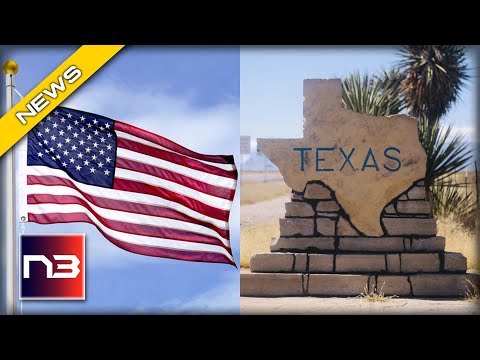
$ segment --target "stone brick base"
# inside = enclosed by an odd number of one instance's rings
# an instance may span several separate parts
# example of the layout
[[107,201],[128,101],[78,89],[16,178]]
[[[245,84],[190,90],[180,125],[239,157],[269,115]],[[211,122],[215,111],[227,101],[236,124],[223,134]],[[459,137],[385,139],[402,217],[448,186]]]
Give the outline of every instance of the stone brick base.
[[251,257],[250,266],[251,272],[276,273],[343,273],[392,274],[440,273],[444,272],[465,273],[467,269],[467,259],[459,253],[448,253],[409,253],[387,254],[327,254],[283,253],[269,253],[255,254]]
[[394,295],[404,297],[459,297],[465,294],[466,289],[470,286],[468,280],[474,283],[480,284],[480,276],[472,274],[448,274],[442,273],[436,274],[390,275],[334,274],[311,274],[289,273],[253,273],[242,269],[241,276],[241,285],[240,292],[241,296],[266,297],[305,296],[357,296],[366,290],[371,292],[374,286],[388,296]]
[[377,289],[387,295],[426,297],[451,297],[464,295],[468,287],[467,261],[463,254],[445,252],[445,237],[436,236],[436,222],[431,213],[430,205],[426,198],[423,182],[418,181],[409,189],[386,205],[381,215],[383,237],[369,237],[360,233],[350,221],[336,199],[335,192],[320,182],[308,183],[303,193],[292,193],[292,201],[286,204],[285,218],[280,219],[280,237],[271,241],[271,253],[255,254],[251,257],[249,272],[241,272],[241,296],[356,296],[367,290]]

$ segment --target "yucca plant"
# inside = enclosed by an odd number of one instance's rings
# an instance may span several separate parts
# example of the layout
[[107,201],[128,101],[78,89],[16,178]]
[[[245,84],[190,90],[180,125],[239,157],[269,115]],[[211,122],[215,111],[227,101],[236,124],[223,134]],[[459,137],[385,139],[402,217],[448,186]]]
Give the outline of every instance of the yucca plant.
[[382,116],[396,114],[402,110],[402,104],[399,87],[394,85],[394,79],[387,77],[380,78],[378,77],[371,77],[367,74],[362,76],[357,72],[344,79],[342,83],[343,87],[342,102],[343,107],[361,113],[377,116]]
[[[382,88],[390,90],[396,94],[400,96],[398,87],[399,88],[403,80],[404,80],[405,74],[396,67],[393,67],[389,69],[382,68],[380,75],[374,76],[380,81]],[[402,106],[403,109],[403,103]]]
[[[425,182],[430,199],[434,202],[441,196],[430,195],[432,186],[435,182],[439,183],[447,177],[465,169],[473,155],[461,133],[452,134],[452,125],[441,125],[437,119],[430,128],[428,119],[422,116],[418,121],[418,129],[419,139],[427,154]],[[372,78],[366,75],[362,77],[357,73],[346,78],[343,83],[344,89],[342,103],[345,108],[358,112],[377,116],[394,114],[402,108],[400,94],[394,90],[399,88],[391,84],[396,80],[398,86],[398,78],[392,77],[388,81],[384,81],[388,73],[384,72],[381,76]]]
[[418,118],[418,127],[419,139],[427,154],[427,162],[425,180],[428,194],[435,214],[443,214],[456,210],[457,215],[471,213],[471,203],[476,204],[471,195],[466,195],[456,188],[440,185],[448,177],[466,168],[472,153],[461,133],[452,134],[452,125],[444,126],[439,123],[440,117],[446,113],[457,99],[462,86],[468,77],[465,63],[465,49],[459,46],[437,45],[423,45],[419,46],[403,46],[400,51],[403,58],[399,66],[388,71],[384,70],[381,75],[372,77],[365,75],[361,77],[359,73],[352,74],[343,81],[342,107],[358,112],[378,116],[397,114],[406,108],[409,114]]
[[445,182],[437,182],[430,186],[429,194],[432,206],[433,214],[438,217],[443,217],[451,215],[461,218],[464,220],[472,215],[476,209],[476,202],[472,192],[465,193],[465,189],[464,188],[452,183],[451,181]]
[[438,120],[434,122],[432,127],[429,126],[429,122],[427,118],[421,117],[418,124],[419,139],[427,154],[427,162],[425,178],[425,184],[427,189],[436,182],[441,182],[448,176],[452,175],[466,168],[469,160],[472,158],[472,152],[468,147],[463,134],[457,133],[451,136],[452,125],[445,126],[440,124]]
[[465,82],[469,77],[466,63],[466,50],[464,46],[450,45],[407,45],[399,48],[399,54],[402,58],[398,67],[403,73],[404,77],[401,86],[402,93],[409,114],[416,117],[424,117],[430,119],[429,126],[433,127],[434,123],[442,116],[446,114],[451,107],[458,99],[459,94]]

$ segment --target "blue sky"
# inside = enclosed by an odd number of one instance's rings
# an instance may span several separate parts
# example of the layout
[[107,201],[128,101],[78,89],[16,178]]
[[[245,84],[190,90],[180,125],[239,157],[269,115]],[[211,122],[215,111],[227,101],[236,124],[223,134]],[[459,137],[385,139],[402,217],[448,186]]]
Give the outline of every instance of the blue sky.
[[[356,71],[372,74],[378,73],[383,68],[388,68],[395,64],[399,58],[394,47],[378,46],[322,46],[316,47],[241,47],[241,135],[250,135],[252,139],[252,152],[256,149],[256,137],[276,138],[301,138],[303,130],[303,79],[312,78],[342,78]],[[460,94],[461,99],[444,118],[444,122],[454,124],[456,130],[463,132],[469,141],[473,142],[475,138],[477,64],[474,51],[468,51],[467,65],[469,65],[471,78]],[[263,168],[263,159],[257,164]]]
[[[61,105],[100,114],[138,126],[157,133],[198,152],[209,154],[233,154],[238,162],[239,156],[239,47],[208,47],[202,48],[188,47],[142,47],[132,46],[125,48]],[[25,301],[20,305],[24,313],[239,313],[239,271],[232,266],[223,264],[195,263],[142,256],[124,251],[111,244],[90,224],[46,225],[26,223],[25,233],[86,233],[87,270],[86,275],[86,301],[70,301],[56,302]],[[76,50],[76,46],[43,47],[21,47],[5,49],[3,55],[16,61],[20,69],[16,79],[17,89],[24,95]],[[239,264],[239,194],[236,195],[230,218],[232,248],[235,260]]]

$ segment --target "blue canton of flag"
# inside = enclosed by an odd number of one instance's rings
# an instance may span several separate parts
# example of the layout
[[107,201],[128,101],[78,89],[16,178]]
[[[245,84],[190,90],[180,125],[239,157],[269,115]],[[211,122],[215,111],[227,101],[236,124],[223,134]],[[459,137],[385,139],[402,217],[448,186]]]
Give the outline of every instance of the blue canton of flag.
[[55,111],[42,120],[37,126],[28,133],[28,150],[27,161],[28,165],[41,165],[63,170],[74,180],[87,184],[111,188],[113,187],[117,140],[113,120],[94,114],[58,107]]

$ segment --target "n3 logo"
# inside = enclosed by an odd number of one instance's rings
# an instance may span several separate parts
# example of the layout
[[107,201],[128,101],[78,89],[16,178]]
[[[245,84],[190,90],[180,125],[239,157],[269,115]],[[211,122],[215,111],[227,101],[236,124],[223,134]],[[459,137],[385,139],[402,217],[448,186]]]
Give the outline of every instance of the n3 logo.
[[85,242],[84,234],[22,234],[21,238],[21,258],[22,262],[21,295],[21,300],[85,300],[85,252],[84,248]]
[[53,258],[57,261],[70,261],[70,263],[57,263],[57,270],[71,270],[68,272],[58,272],[54,273],[53,268],[53,264],[46,256],[42,255],[23,255],[23,278],[30,278],[30,262],[36,261],[41,262],[45,265],[46,269],[46,278],[76,278],[80,272],[78,265],[80,264],[80,260],[74,255],[53,255]]

